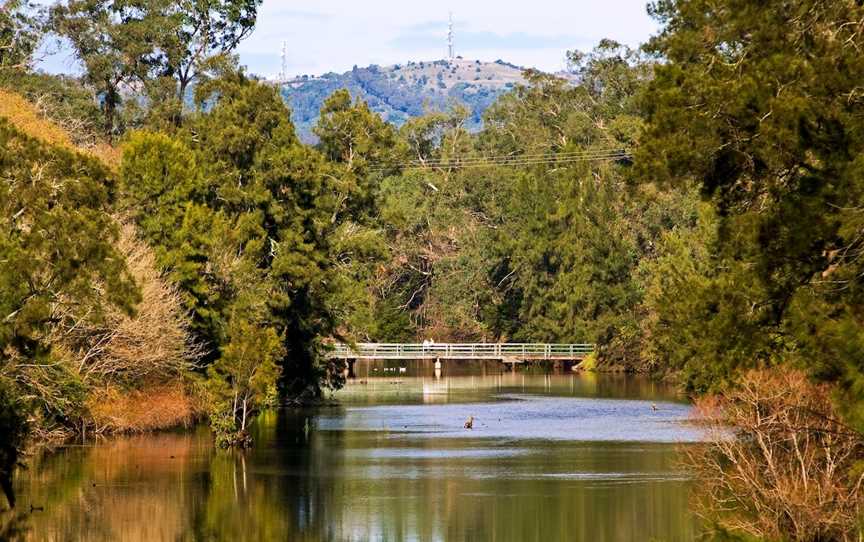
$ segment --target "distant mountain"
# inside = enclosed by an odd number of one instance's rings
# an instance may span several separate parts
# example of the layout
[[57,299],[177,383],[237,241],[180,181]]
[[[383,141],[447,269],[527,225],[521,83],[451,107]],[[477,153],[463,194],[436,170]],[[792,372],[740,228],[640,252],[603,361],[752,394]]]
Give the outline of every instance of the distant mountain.
[[281,93],[293,112],[293,121],[302,140],[308,143],[315,143],[315,137],[311,130],[319,115],[320,109],[325,99],[338,89],[347,88],[353,97],[365,100],[371,108],[386,120],[398,126],[410,118],[422,115],[429,110],[444,110],[454,101],[464,104],[471,112],[468,128],[475,129],[480,127],[483,112],[501,95],[523,81],[523,68],[503,61],[487,62],[459,58],[453,61],[410,62],[406,64],[381,67],[374,65],[363,68],[356,68],[342,74],[328,73],[319,77],[303,76],[281,84]]

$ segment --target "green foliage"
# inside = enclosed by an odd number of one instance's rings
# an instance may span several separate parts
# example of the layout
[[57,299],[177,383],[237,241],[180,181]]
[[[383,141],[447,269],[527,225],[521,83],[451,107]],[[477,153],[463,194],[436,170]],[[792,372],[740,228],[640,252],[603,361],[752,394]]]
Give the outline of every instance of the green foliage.
[[242,447],[252,445],[247,426],[269,397],[274,395],[279,374],[277,362],[283,355],[282,342],[274,329],[237,318],[229,323],[229,342],[222,349],[220,358],[208,368],[204,385],[211,424],[215,432],[217,445],[221,447],[237,446]]
[[117,111],[121,103],[121,87],[132,82],[138,77],[143,77],[147,67],[142,61],[148,50],[147,44],[154,42],[155,28],[150,27],[135,6],[109,0],[72,0],[64,4],[58,3],[51,8],[51,29],[68,40],[85,69],[84,82],[93,88],[102,105],[104,133],[109,136],[118,132]]
[[0,120],[0,169],[4,172],[0,188],[0,359],[0,481],[11,503],[13,499],[8,483],[30,429],[64,429],[80,424],[84,411],[85,394],[80,375],[62,359],[64,353],[57,350],[54,332],[70,313],[86,314],[97,323],[111,304],[130,312],[140,296],[116,247],[117,227],[109,213],[114,187],[104,168],[94,159],[51,146],[24,135],[5,120]]
[[[730,0],[719,3],[697,0],[655,2],[651,10],[665,28],[650,44],[651,51],[664,57],[643,101],[649,121],[637,161],[641,175],[679,186],[697,179],[705,196],[717,209],[716,239],[697,260],[708,263],[692,275],[703,294],[703,310],[694,304],[696,315],[703,317],[699,343],[732,348],[727,356],[708,355],[695,387],[703,389],[712,385],[711,374],[732,375],[740,365],[800,363],[820,378],[840,384],[852,419],[861,424],[860,395],[864,357],[854,329],[860,329],[860,209],[862,205],[862,104],[857,91],[864,69],[864,62],[857,51],[862,39],[845,21],[862,19],[864,8],[852,1],[796,1],[779,5]],[[685,357],[696,337],[684,330],[674,357]]]
[[[391,259],[372,284],[381,325],[375,326],[372,339],[387,340],[404,335],[383,322],[402,321],[409,315],[412,335],[457,340],[521,340],[584,341],[600,343],[600,363],[619,362],[632,368],[641,366],[643,334],[640,317],[646,311],[640,265],[656,257],[659,238],[672,228],[691,225],[695,219],[693,192],[674,194],[646,184],[633,189],[629,162],[577,161],[566,158],[578,153],[635,147],[643,126],[637,94],[650,78],[652,65],[635,52],[608,40],[587,55],[571,54],[572,68],[580,82],[576,84],[535,72],[526,74],[529,84],[517,87],[486,112],[484,129],[474,136],[465,130],[466,111],[456,108],[449,113],[434,113],[408,122],[399,130],[410,157],[433,166],[386,177],[381,181],[379,219],[387,233]],[[534,156],[537,163],[516,167],[486,163],[484,156],[517,156]],[[474,161],[469,167],[459,167],[462,161]]]
[[109,301],[129,307],[136,298],[136,291],[127,274],[123,261],[112,246],[117,234],[115,225],[107,212],[112,196],[113,188],[103,167],[94,159],[49,147],[19,133],[5,121],[0,120],[0,166],[5,174],[0,188],[0,207],[1,211],[0,250],[4,263],[0,277],[0,311],[4,316],[0,324],[0,346],[4,357],[15,354],[30,358],[41,358],[50,349],[43,339],[46,325],[52,322],[64,305],[89,306],[98,313],[97,295],[94,283],[104,285]]
[[367,103],[358,101],[353,104],[348,90],[342,89],[332,94],[323,104],[319,122],[313,131],[319,138],[319,148],[327,158],[335,162],[345,163],[350,167],[354,167],[355,160],[362,159],[372,163],[379,163],[386,160],[393,151],[395,144],[395,130],[378,116],[371,112]]
[[[143,95],[133,96],[126,107],[125,120],[165,128],[181,124],[188,86],[228,56],[253,29],[260,0],[223,0],[202,2],[194,0],[155,0],[142,3],[117,0],[68,0],[51,7],[50,29],[68,40],[85,69],[83,79],[95,92],[104,113],[104,133],[109,136],[122,132],[124,128],[119,112],[123,101],[123,90],[134,85],[143,87]],[[141,102],[149,103],[146,111],[141,111]]]
[[[357,196],[356,173],[343,164],[329,163],[322,154],[298,143],[286,108],[273,88],[250,80],[235,70],[204,81],[195,90],[200,109],[175,136],[149,132],[133,133],[126,143],[122,173],[123,197],[126,206],[158,254],[171,280],[178,286],[193,317],[195,334],[211,349],[210,386],[238,385],[234,376],[246,359],[239,350],[253,348],[243,337],[251,333],[272,333],[279,346],[256,361],[279,384],[284,398],[319,396],[323,387],[340,385],[341,370],[322,356],[321,339],[339,333],[337,327],[347,320],[361,326],[362,310],[349,310],[345,307],[364,304],[356,281],[370,272],[364,263],[381,255],[384,249],[377,231],[354,221],[352,216],[366,213],[371,195]],[[223,402],[214,405],[212,421],[218,433],[227,435],[238,417],[226,415]],[[250,397],[261,397],[263,387],[250,383]],[[258,409],[259,399],[250,399],[255,405],[246,410],[249,417]],[[358,149],[357,160],[368,160]],[[270,358],[279,371],[269,370]],[[380,119],[372,119],[386,132]]]
[[718,218],[710,205],[703,204],[698,222],[690,227],[685,226],[664,233],[657,246],[657,258],[644,262],[640,269],[645,281],[645,304],[646,316],[642,323],[646,336],[645,353],[656,369],[678,375],[689,391],[703,392],[720,390],[732,383],[743,370],[757,367],[761,361],[769,361],[771,349],[780,344],[781,336],[763,333],[759,323],[765,314],[755,304],[766,293],[750,277],[751,271],[740,263],[717,256],[718,232]]
[[43,13],[33,4],[27,0],[6,0],[0,9],[0,73],[11,71],[26,71],[31,65],[33,61],[33,56],[43,36],[44,28]]
[[180,101],[184,100],[188,86],[208,70],[213,59],[230,53],[253,31],[257,16],[257,10],[263,0],[214,0],[203,2],[193,0],[148,2],[155,24],[166,24],[161,30],[159,48],[164,54],[157,57],[158,75],[176,80],[175,97]]

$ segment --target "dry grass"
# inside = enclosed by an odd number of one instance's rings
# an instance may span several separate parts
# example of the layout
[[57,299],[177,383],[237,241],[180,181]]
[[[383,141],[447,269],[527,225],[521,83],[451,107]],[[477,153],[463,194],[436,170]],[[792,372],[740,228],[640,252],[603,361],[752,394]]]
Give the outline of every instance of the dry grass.
[[864,439],[861,434],[842,423],[831,399],[831,388],[824,384],[815,384],[801,371],[773,369],[750,372],[743,376],[737,387],[718,396],[703,399],[697,403],[697,418],[708,430],[709,442],[690,451],[688,462],[697,477],[697,508],[700,514],[721,530],[767,540],[812,541],[857,540],[862,508],[862,484],[864,477],[858,464],[864,455]]
[[19,95],[0,89],[0,115],[9,119],[18,129],[30,136],[52,145],[59,146],[69,150],[77,150],[68,134],[54,123],[42,117],[31,103]]
[[93,391],[88,398],[87,404],[92,420],[94,430],[98,433],[138,433],[182,426],[188,427],[197,419],[199,410],[195,400],[181,382],[144,385],[142,390],[128,390],[111,386]]
[[69,131],[55,122],[47,119],[40,112],[38,107],[19,95],[7,90],[0,89],[0,116],[8,118],[17,128],[30,136],[52,145],[76,152],[81,152],[97,159],[112,171],[118,170],[121,160],[121,151],[117,148],[102,142],[82,148],[75,145]]

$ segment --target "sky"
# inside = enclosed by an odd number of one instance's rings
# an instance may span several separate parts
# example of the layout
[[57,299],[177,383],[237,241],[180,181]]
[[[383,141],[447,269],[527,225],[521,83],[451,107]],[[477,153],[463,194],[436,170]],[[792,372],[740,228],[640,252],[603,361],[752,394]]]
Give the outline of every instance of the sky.
[[[556,72],[564,67],[565,50],[574,49],[586,50],[605,37],[633,46],[643,43],[658,27],[647,14],[645,0],[445,0],[440,2],[408,0],[320,0],[316,1],[264,0],[259,12],[256,30],[237,48],[241,61],[253,74],[276,76],[281,68],[280,55],[283,41],[287,42],[288,75],[317,75],[331,71],[344,72],[355,66],[383,65],[445,58],[448,13],[453,13],[456,54],[472,60],[492,61],[501,59],[521,66]],[[43,68],[49,71],[73,71],[74,67],[67,50],[45,60]]]

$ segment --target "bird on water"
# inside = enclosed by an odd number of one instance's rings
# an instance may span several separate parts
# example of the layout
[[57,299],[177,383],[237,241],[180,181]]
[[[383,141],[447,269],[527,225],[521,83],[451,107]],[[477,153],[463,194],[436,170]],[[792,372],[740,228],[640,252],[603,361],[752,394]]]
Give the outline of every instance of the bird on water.
[[473,423],[474,419],[473,416],[469,416],[464,425],[465,430],[466,429],[473,429]]

